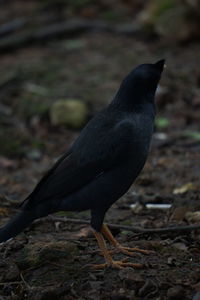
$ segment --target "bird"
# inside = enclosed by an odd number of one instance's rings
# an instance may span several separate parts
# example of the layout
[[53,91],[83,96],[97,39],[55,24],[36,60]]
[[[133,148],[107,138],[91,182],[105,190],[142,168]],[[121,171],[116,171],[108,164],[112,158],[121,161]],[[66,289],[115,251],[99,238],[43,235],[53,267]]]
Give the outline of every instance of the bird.
[[105,260],[103,264],[94,265],[94,268],[112,267],[118,269],[124,268],[128,266],[136,268],[142,265],[122,260],[114,260],[106,244],[104,237],[120,252],[129,256],[133,256],[134,251],[149,254],[148,250],[123,246],[117,241],[104,221],[105,214],[112,205],[127,192],[143,168],[147,159],[154,127],[154,121],[156,113],[155,95],[166,61],[162,59],[154,63],[140,64],[129,73],[123,80],[118,90],[110,103],[93,117],[84,127],[77,138],[65,153],[47,172],[37,184],[33,190],[20,205],[20,211],[5,226],[0,229],[0,243],[5,242],[21,232],[36,219],[61,211],[73,211],[78,212],[90,209],[91,215],[91,227]]

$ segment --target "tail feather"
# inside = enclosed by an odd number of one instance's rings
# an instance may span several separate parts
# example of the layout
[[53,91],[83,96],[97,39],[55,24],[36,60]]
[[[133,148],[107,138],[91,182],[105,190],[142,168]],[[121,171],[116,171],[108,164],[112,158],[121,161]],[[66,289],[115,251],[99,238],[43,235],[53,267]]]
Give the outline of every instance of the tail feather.
[[32,213],[26,211],[22,211],[19,213],[13,218],[3,227],[0,230],[0,243],[4,242],[15,236],[25,229],[28,225],[32,223],[35,218]]

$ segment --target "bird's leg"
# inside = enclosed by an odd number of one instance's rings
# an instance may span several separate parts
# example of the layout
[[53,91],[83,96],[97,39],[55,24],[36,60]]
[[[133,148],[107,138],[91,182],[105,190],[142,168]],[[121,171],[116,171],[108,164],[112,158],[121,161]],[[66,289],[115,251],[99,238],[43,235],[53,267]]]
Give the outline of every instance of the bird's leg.
[[101,251],[102,251],[103,255],[105,259],[105,263],[103,264],[93,265],[92,267],[95,269],[101,269],[107,267],[111,267],[119,269],[121,269],[125,267],[141,268],[143,266],[140,264],[127,262],[121,261],[114,261],[109,253],[108,249],[107,249],[105,241],[101,232],[99,232],[93,231],[96,238]]
[[137,248],[125,247],[120,244],[114,237],[109,229],[107,225],[103,224],[102,227],[101,232],[115,248],[117,248],[118,251],[124,254],[129,256],[133,256],[135,255],[134,252],[138,252],[144,254],[148,254],[153,253],[153,251],[141,249]]

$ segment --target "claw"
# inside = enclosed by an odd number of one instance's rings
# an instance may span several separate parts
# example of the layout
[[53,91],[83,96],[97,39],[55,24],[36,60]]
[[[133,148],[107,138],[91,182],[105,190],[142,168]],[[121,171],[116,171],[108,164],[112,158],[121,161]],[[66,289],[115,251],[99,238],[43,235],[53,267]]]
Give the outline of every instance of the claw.
[[135,252],[141,253],[147,255],[153,253],[154,253],[154,251],[141,249],[137,248],[124,247],[120,245],[118,248],[118,251],[126,255],[130,256],[134,256],[137,255],[133,252]]
[[92,269],[97,269],[95,270],[103,269],[107,267],[108,267],[116,269],[122,269],[127,267],[131,267],[135,269],[140,269],[144,266],[141,264],[134,263],[128,262],[124,262],[127,261],[127,258],[121,261],[112,261],[111,263],[97,264],[91,266]]
[[[116,253],[118,251],[115,249],[111,250],[107,250],[109,251],[107,253],[111,255]],[[104,254],[101,250],[99,254],[102,256],[104,256]]]

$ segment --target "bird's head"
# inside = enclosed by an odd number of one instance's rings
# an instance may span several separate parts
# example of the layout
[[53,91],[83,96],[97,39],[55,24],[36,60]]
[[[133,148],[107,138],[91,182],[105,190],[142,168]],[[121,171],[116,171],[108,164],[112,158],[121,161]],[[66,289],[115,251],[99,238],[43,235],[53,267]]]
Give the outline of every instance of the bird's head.
[[165,65],[165,61],[166,60],[162,59],[153,64],[142,64],[135,68],[128,76],[129,77],[130,75],[130,80],[135,81],[139,84],[143,86],[146,86],[157,85],[159,81],[163,70]]
[[165,61],[166,60],[162,59],[153,64],[142,64],[135,68],[127,77],[128,80],[130,85],[137,86],[140,90],[140,88],[144,90],[144,91],[155,92],[163,70],[165,65]]
[[[124,100],[129,101],[134,97],[135,101],[137,98],[137,96],[147,97],[148,96],[154,96],[160,78],[165,65],[165,61],[166,60],[162,59],[153,64],[142,64],[133,69],[123,81],[117,94],[117,97],[122,98],[120,99],[125,98]],[[140,100],[138,97],[138,101]]]

